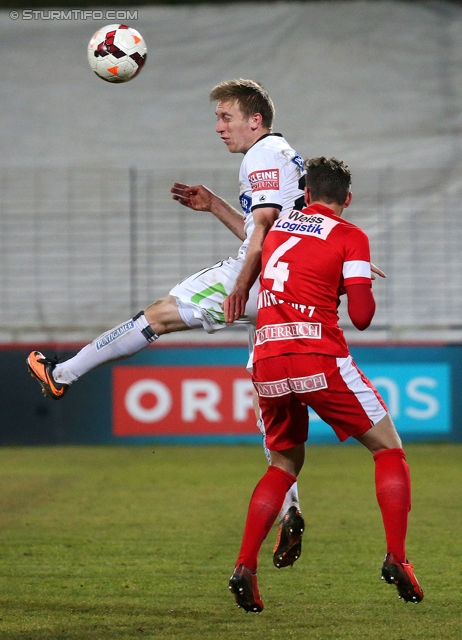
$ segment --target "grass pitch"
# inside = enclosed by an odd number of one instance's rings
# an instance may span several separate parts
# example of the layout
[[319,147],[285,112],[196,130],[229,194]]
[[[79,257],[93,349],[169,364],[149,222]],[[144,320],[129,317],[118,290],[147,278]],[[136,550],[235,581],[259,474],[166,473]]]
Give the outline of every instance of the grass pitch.
[[299,486],[307,526],[301,559],[290,569],[276,570],[272,565],[273,529],[260,554],[259,581],[266,610],[259,616],[238,610],[226,586],[239,548],[248,501],[255,484],[266,468],[260,447],[73,447],[0,449],[0,638],[22,640],[93,639],[259,639],[381,639],[393,640],[462,638],[461,560],[462,502],[462,447],[458,445],[415,445],[406,447],[413,480],[413,501],[408,538],[408,554],[426,594],[421,605],[406,604],[398,599],[396,589],[378,579],[385,546],[380,513],[375,500],[372,459],[366,450],[359,446],[309,447]]

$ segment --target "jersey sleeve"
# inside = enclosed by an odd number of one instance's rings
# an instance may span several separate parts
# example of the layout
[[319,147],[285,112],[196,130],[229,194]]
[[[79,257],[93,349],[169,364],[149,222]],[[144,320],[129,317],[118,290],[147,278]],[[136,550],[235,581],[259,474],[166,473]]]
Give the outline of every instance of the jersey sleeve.
[[345,251],[342,273],[345,286],[355,284],[371,284],[370,251],[369,241],[367,235],[360,229],[356,227],[349,235],[348,242]]
[[372,287],[368,284],[354,284],[350,285],[346,284],[346,290],[348,301],[348,313],[354,326],[361,331],[365,330],[370,324],[374,315],[376,306],[374,297],[372,291]]

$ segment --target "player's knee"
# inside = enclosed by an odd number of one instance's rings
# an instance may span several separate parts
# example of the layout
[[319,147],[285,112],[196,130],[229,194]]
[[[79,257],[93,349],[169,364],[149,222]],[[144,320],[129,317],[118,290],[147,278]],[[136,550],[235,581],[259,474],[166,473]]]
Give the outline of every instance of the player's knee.
[[288,472],[297,477],[299,474],[303,466],[305,457],[305,445],[303,444],[287,450],[279,451],[270,450],[271,464]]
[[160,336],[166,333],[187,329],[187,327],[183,322],[179,314],[175,298],[170,295],[165,298],[157,301],[148,307],[145,311],[146,318],[155,333]]
[[389,414],[388,413],[368,431],[361,436],[357,437],[360,442],[369,449],[372,454],[374,454],[384,450],[395,448],[402,448],[402,443],[394,424]]

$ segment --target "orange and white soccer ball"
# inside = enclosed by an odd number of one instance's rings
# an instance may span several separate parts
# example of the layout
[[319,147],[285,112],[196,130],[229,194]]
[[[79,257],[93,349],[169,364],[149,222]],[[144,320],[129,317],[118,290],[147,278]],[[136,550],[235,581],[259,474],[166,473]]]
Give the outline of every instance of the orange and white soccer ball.
[[118,83],[126,82],[138,75],[145,63],[147,56],[147,49],[144,39],[137,30],[122,24],[113,24],[101,28],[92,37],[88,46],[88,58],[90,66],[99,77],[109,82]]

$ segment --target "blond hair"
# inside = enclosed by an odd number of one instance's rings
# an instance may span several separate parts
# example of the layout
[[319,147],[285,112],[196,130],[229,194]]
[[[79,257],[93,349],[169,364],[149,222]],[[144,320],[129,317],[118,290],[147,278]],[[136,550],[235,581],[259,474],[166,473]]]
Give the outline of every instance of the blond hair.
[[215,102],[226,102],[237,103],[243,116],[248,119],[256,113],[262,114],[262,126],[267,129],[271,130],[275,113],[274,105],[267,92],[262,85],[252,80],[239,78],[232,80],[225,81],[215,86],[210,93],[210,101]]

